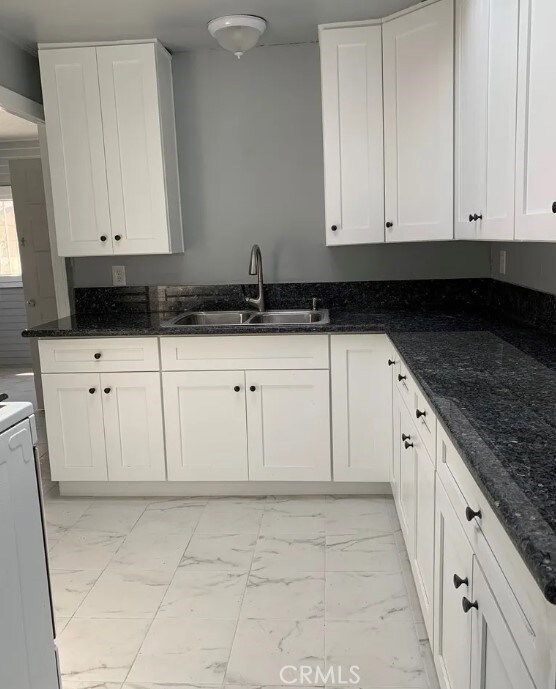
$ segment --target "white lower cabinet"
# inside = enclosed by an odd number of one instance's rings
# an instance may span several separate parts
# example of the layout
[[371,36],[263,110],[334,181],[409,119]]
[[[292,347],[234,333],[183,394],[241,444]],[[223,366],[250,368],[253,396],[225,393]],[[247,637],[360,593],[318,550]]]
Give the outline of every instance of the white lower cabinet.
[[334,479],[338,481],[355,481],[386,482],[390,481],[390,468],[392,460],[391,430],[392,426],[392,367],[387,364],[392,351],[387,336],[379,334],[363,335],[331,335],[331,388]]
[[52,479],[63,481],[99,481],[108,479],[105,444],[100,376],[98,373],[65,373],[63,374],[43,374],[42,379],[46,421],[47,425],[50,463]]
[[329,372],[325,370],[262,370],[245,372],[249,458],[249,480],[326,481],[331,479],[329,392]]
[[150,372],[101,373],[102,400],[107,463],[109,480],[118,481],[151,481],[166,480],[160,373]]
[[472,603],[478,607],[470,609],[468,615],[472,615],[471,652],[471,689],[535,689],[535,685],[527,668],[512,634],[512,630],[507,623],[495,597],[476,558],[473,560],[473,590]]
[[471,595],[473,552],[465,534],[440,480],[436,479],[436,528],[435,553],[434,640],[433,644],[435,664],[442,689],[470,689],[470,658],[471,616],[464,613],[462,606],[462,597]]
[[164,443],[159,373],[132,372],[128,373],[93,373],[43,374],[43,384],[52,479],[62,481],[103,481],[165,480]]
[[245,400],[245,371],[186,371],[163,373],[164,402],[168,476],[169,480],[190,480],[205,481],[248,480],[247,445],[247,422]]

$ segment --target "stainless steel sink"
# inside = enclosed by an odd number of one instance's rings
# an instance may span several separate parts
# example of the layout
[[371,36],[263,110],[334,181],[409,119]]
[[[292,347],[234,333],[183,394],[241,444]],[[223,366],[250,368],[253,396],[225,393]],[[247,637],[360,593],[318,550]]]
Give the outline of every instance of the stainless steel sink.
[[181,315],[171,320],[164,324],[165,327],[172,327],[206,325],[238,325],[246,323],[254,313],[253,311],[201,311],[197,312],[189,312]]
[[248,321],[249,325],[279,325],[320,324],[329,323],[329,315],[327,310],[276,310],[257,313]]
[[163,323],[163,327],[169,328],[195,326],[212,326],[240,325],[244,326],[257,325],[299,325],[326,324],[330,322],[328,309],[318,310],[277,310],[261,312],[251,311],[193,311],[181,314]]

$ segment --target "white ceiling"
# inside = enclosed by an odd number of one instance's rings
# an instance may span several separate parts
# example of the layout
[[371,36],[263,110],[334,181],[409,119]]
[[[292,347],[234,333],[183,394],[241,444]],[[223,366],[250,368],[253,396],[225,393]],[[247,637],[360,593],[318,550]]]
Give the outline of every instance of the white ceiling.
[[0,0],[0,24],[3,32],[31,45],[41,42],[92,41],[158,37],[169,49],[176,51],[215,48],[215,43],[206,30],[208,20],[222,15],[240,13],[262,15],[268,22],[268,28],[260,43],[264,45],[317,41],[317,24],[330,22],[379,18],[416,4],[418,0]]
[[30,122],[22,118],[7,112],[0,107],[0,141],[5,141],[27,139],[38,139],[38,134],[37,125]]

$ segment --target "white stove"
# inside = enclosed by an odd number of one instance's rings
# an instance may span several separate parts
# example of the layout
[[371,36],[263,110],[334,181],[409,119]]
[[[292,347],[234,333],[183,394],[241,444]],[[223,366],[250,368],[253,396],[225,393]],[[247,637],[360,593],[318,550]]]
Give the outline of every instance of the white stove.
[[[33,407],[31,403],[27,402],[12,402],[8,400],[0,401],[0,433],[1,433],[27,418],[33,418],[32,424],[33,430],[36,431],[33,413]],[[34,443],[37,441],[35,432]]]

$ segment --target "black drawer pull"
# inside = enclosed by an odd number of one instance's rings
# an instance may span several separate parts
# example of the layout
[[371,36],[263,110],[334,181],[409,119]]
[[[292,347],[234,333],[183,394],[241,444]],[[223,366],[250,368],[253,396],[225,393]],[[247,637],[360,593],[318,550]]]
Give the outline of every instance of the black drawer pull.
[[336,232],[338,228],[337,225],[332,225],[331,228],[331,230],[335,232],[335,230]]
[[106,387],[105,389],[104,387],[104,393],[109,394],[111,392],[111,388],[110,387]]
[[400,381],[400,382],[407,379],[407,377],[406,375],[398,374],[398,381]]
[[90,394],[94,394],[96,390],[94,387],[90,387],[92,388],[89,388],[89,392]]
[[394,360],[388,359],[388,365],[391,366],[395,364],[396,362]]
[[402,441],[410,440],[411,438],[412,437],[408,434],[401,433],[403,434],[401,435]]
[[410,447],[414,447],[414,444],[409,442],[406,440],[404,444],[405,448],[405,449],[409,449]]
[[418,419],[423,416],[426,416],[426,411],[422,411],[418,409],[416,409],[416,418]]
[[478,518],[481,519],[482,517],[481,510],[476,511],[471,508],[467,505],[465,512],[466,518],[468,522],[471,522],[474,518]]
[[477,609],[478,611],[478,602],[476,601],[472,602],[468,600],[465,596],[462,599],[462,607],[465,613],[467,613],[473,608]]
[[250,391],[255,392],[256,390],[256,386],[252,385],[250,387]]
[[393,227],[393,222],[387,221],[389,222],[386,222],[385,226],[387,227],[385,228],[389,228]]
[[461,585],[465,585],[468,586],[469,582],[467,577],[463,578],[460,577],[456,574],[454,574],[453,579],[454,586],[457,590]]
[[239,392],[241,388],[239,387],[241,386],[236,385],[235,387],[234,385],[234,390],[235,392]]
[[101,358],[101,354],[102,353],[98,352],[94,354],[94,358],[97,360],[99,360]]

